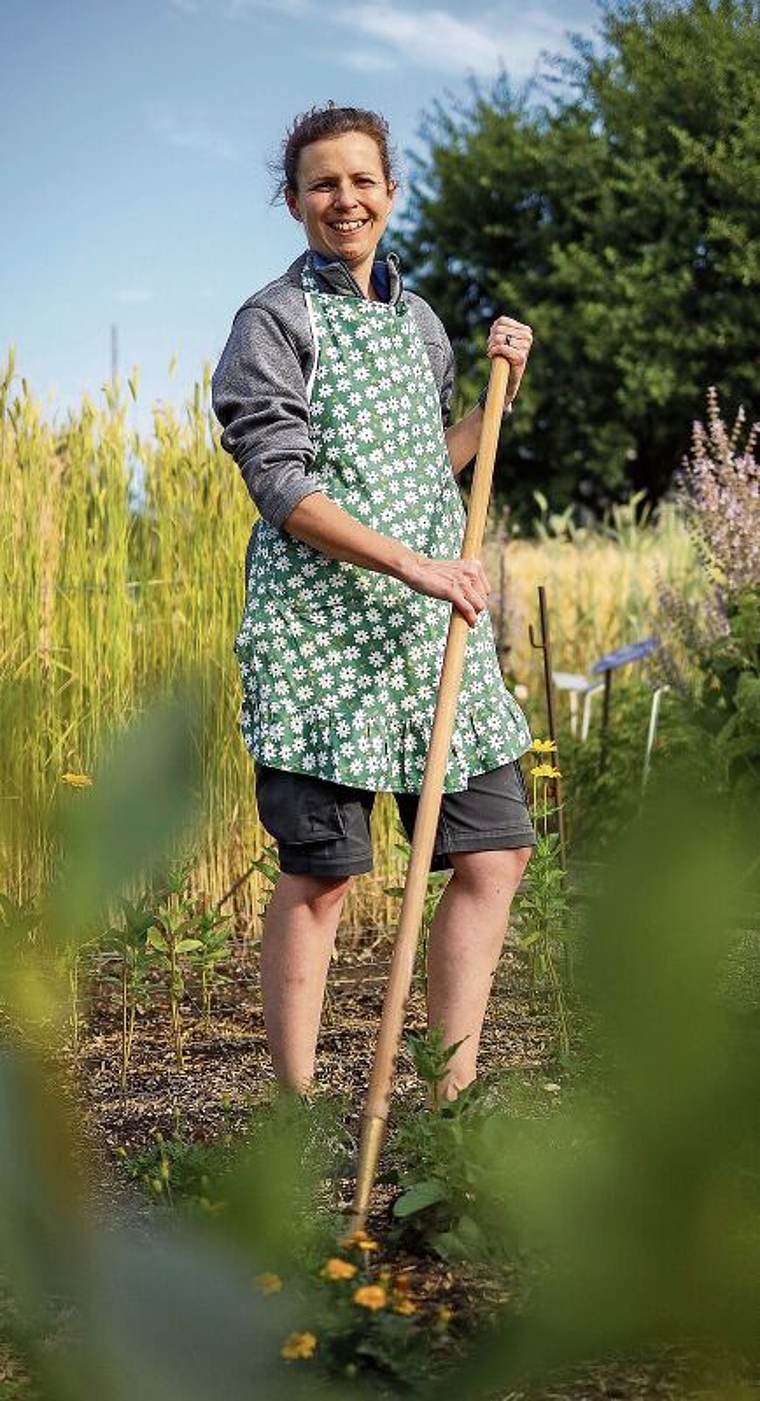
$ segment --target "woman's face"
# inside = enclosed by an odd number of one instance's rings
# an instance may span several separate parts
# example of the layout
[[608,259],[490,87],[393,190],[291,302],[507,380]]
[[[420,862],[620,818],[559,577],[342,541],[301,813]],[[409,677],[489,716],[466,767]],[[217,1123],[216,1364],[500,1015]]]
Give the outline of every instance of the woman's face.
[[303,222],[311,248],[328,256],[337,256],[350,266],[355,266],[371,259],[385,229],[393,204],[395,186],[389,185],[384,174],[379,148],[373,138],[361,132],[350,132],[340,136],[316,141],[303,148],[299,156],[297,192],[286,191],[287,204],[294,217]]

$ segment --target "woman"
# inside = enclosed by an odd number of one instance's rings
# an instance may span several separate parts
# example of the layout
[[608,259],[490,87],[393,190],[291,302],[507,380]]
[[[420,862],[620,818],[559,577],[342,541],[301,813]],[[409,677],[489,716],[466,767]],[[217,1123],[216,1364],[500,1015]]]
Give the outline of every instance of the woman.
[[[351,875],[372,870],[369,819],[376,791],[393,791],[410,838],[424,771],[451,604],[471,626],[433,864],[453,871],[430,931],[428,964],[428,1024],[442,1025],[446,1045],[461,1041],[440,1091],[449,1099],[475,1078],[477,1052],[491,982],[507,925],[510,904],[535,840],[517,758],[532,745],[527,721],[501,680],[487,606],[490,585],[481,563],[458,559],[465,517],[454,478],[477,454],[485,398],[458,422],[446,428],[453,385],[453,356],[442,324],[424,300],[403,290],[396,256],[377,261],[376,251],[390,217],[396,188],[385,120],[371,112],[331,105],[297,119],[283,146],[282,189],[290,214],[303,225],[309,249],[280,277],[241,306],[213,378],[213,400],[225,447],[236,460],[260,514],[246,557],[247,601],[235,646],[243,682],[242,733],[255,761],[258,811],[265,829],[277,840],[282,871],[265,918],[261,958],[264,1016],[275,1072],[282,1086],[304,1090],[311,1083],[326,977],[345,894]],[[533,338],[529,327],[502,315],[491,326],[487,354],[506,356],[521,378]]]

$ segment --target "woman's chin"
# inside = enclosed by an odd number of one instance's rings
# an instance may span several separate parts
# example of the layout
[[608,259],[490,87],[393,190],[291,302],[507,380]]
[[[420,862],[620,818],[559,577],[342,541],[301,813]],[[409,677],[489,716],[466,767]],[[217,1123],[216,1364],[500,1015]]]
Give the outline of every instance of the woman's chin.
[[331,239],[329,245],[325,242],[323,251],[329,256],[334,256],[350,264],[362,261],[373,256],[377,245],[374,240],[365,237],[355,239]]

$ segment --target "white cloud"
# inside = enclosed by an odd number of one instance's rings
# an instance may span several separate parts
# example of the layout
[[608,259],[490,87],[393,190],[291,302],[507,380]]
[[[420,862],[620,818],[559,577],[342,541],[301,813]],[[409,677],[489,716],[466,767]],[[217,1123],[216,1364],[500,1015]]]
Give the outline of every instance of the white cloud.
[[197,0],[169,0],[170,6],[175,9],[184,14],[194,15],[198,13],[200,7]]
[[202,124],[197,117],[189,117],[185,114],[181,114],[169,104],[164,102],[151,102],[144,105],[144,109],[147,122],[154,134],[171,146],[191,150],[216,160],[233,163],[241,158],[236,144],[225,136]]
[[566,49],[569,20],[542,7],[522,4],[517,0],[490,0],[490,4],[470,5],[465,19],[441,5],[434,7],[406,5],[395,0],[360,0],[360,4],[334,3],[330,0],[223,0],[225,16],[234,20],[255,14],[285,19],[306,18],[324,31],[328,26],[359,38],[342,51],[331,50],[332,58],[355,70],[370,71],[416,67],[448,74],[471,74],[479,78],[493,78],[503,66],[511,77],[522,80],[535,73],[542,50],[553,52]]
[[299,17],[314,8],[312,0],[225,0],[224,12],[226,17],[234,20],[249,13],[267,12],[288,17]]
[[147,303],[153,298],[154,294],[152,289],[144,287],[125,287],[117,290],[114,295],[117,302],[128,305],[135,305]]
[[368,3],[336,10],[334,18],[341,26],[366,35],[395,50],[400,57],[419,66],[450,72],[456,70],[472,72],[479,76],[491,76],[498,70],[502,56],[501,48],[488,33],[474,24],[460,20],[443,9],[409,11],[386,3]]
[[[364,72],[391,71],[397,66],[393,55],[390,51],[380,52],[377,48],[369,50],[357,49],[344,50],[337,55],[344,66]],[[336,56],[333,51],[330,56],[333,60]]]

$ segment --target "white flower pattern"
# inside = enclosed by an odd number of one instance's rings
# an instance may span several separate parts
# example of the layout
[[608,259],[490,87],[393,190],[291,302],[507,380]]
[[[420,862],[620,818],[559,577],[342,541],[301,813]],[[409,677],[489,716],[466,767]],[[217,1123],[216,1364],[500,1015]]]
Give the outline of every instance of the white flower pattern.
[[[450,615],[449,603],[418,594],[394,578],[333,559],[262,520],[256,532],[244,612],[234,646],[244,691],[239,725],[247,748],[261,763],[375,791],[419,792],[422,784]],[[403,297],[395,305],[321,292],[307,263],[302,281],[319,339],[319,355],[310,408],[315,478],[326,494],[366,524],[433,558],[456,558],[460,553],[465,517],[443,436],[438,390],[419,331]],[[533,743],[527,720],[501,678],[490,619],[485,609],[469,634],[456,720],[443,791],[465,790],[470,775],[494,769],[526,752]]]

